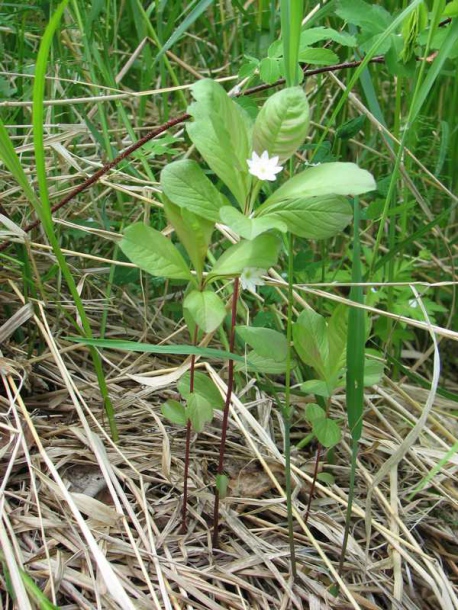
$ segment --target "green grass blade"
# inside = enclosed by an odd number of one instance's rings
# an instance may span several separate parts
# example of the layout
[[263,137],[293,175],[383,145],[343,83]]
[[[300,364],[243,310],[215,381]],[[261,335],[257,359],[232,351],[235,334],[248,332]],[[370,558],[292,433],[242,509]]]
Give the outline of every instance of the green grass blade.
[[50,20],[43,35],[40,46],[35,66],[35,80],[33,92],[33,130],[37,178],[38,182],[42,209],[47,222],[51,223],[51,207],[49,201],[44,150],[44,131],[43,126],[45,122],[44,111],[44,97],[46,70],[49,55],[54,35],[59,24],[66,6],[69,0],[62,0]]
[[413,103],[410,108],[409,117],[409,122],[410,126],[414,122],[425,102],[430,94],[431,90],[439,75],[450,52],[458,39],[458,19],[453,19],[445,40],[429,69],[427,76],[422,83]]
[[195,7],[194,7],[164,44],[154,59],[153,65],[175,44],[192,25],[208,7],[212,4],[214,0],[200,0]]
[[[352,450],[350,469],[350,480],[346,516],[345,530],[339,565],[339,573],[341,574],[347,546],[354,493],[358,448],[358,442],[361,436],[363,421],[364,391],[364,364],[365,342],[365,311],[360,308],[352,307],[349,312],[347,343],[347,366],[346,389],[347,418],[352,440],[351,444]],[[356,284],[351,287],[350,299],[360,304],[364,304],[363,287],[356,285],[362,282],[361,250],[360,241],[360,212],[359,201],[354,199],[354,227],[352,265],[352,282]]]
[[298,58],[301,29],[301,23],[303,15],[303,0],[283,0],[281,3],[281,22],[283,46],[283,52],[285,69],[286,83],[289,88],[298,84]]
[[186,355],[193,355],[211,358],[228,359],[243,363],[249,363],[245,357],[232,353],[228,351],[211,348],[205,348],[189,345],[170,345],[160,346],[130,341],[103,339],[93,339],[78,337],[66,337],[66,340],[84,344],[100,348],[106,348],[148,353]]
[[[352,307],[349,312],[348,329],[346,394],[348,423],[353,441],[358,441],[361,436],[363,419],[364,379],[365,324],[365,313],[362,308]],[[360,226],[360,212],[359,203],[355,198],[354,207],[354,231],[352,265],[352,283],[357,284],[362,283],[361,251],[359,234]],[[364,304],[363,286],[355,285],[351,287],[350,300],[360,304]]]
[[40,209],[40,202],[30,184],[15,150],[9,135],[9,134],[0,118],[0,158],[22,189],[27,198],[34,208],[39,215]]
[[[36,167],[41,203],[35,208],[41,220],[52,249],[69,289],[80,317],[84,332],[87,337],[92,337],[91,327],[74,279],[62,252],[53,226],[51,208],[48,192],[44,145],[44,99],[46,68],[53,38],[67,4],[69,0],[63,0],[52,16],[46,28],[42,38],[36,62],[33,95],[33,133]],[[109,396],[101,360],[96,350],[92,349],[91,354],[113,440],[116,442],[119,438],[114,416],[114,410]]]

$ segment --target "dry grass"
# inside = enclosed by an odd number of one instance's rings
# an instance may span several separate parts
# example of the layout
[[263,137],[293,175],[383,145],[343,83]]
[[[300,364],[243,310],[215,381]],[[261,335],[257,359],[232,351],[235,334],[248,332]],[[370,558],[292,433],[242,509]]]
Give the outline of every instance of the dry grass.
[[[411,430],[431,396],[417,388],[385,382],[367,392],[367,407],[351,532],[340,595],[336,598],[329,593],[329,586],[339,580],[336,571],[343,534],[350,450],[344,442],[324,468],[335,475],[334,486],[318,485],[308,525],[303,522],[314,459],[313,451],[297,452],[294,457],[296,533],[299,566],[297,583],[291,584],[283,484],[282,421],[270,398],[258,390],[248,375],[246,391],[253,399],[244,403],[234,395],[231,412],[227,467],[231,479],[230,495],[222,505],[221,549],[211,551],[212,490],[219,439],[218,419],[192,442],[190,522],[188,534],[179,533],[185,433],[162,420],[160,405],[175,392],[177,358],[164,362],[147,355],[105,352],[104,359],[121,438],[115,447],[104,430],[102,409],[85,347],[68,343],[63,337],[74,332],[51,304],[22,309],[22,315],[0,329],[5,338],[1,371],[5,389],[1,399],[2,549],[11,580],[22,594],[17,607],[30,608],[19,571],[24,568],[50,599],[63,608],[171,608],[252,609],[277,608],[458,608],[457,540],[458,498],[456,485],[457,459],[453,455],[427,487],[410,497],[419,482],[444,455],[458,436],[454,404],[437,397],[420,435],[374,490],[370,511],[371,538],[366,540],[365,507],[368,490],[381,468]],[[130,338],[143,336],[143,317],[139,307],[117,294],[113,302],[123,302],[121,313],[113,308],[109,322],[111,337],[127,331],[119,325],[119,319],[138,320],[138,327],[131,323]],[[40,355],[29,359],[24,347],[11,340],[11,333],[23,324],[47,345]],[[203,363],[223,393],[226,371]],[[154,323],[165,340],[171,333],[170,321],[158,314]],[[296,402],[296,435],[308,431],[301,419],[303,403]],[[337,395],[333,401],[334,416],[344,418],[344,395]],[[131,374],[144,373],[156,386],[149,387],[132,380]],[[2,578],[3,607],[14,607],[6,591],[5,571]],[[21,308],[21,294],[16,288],[14,310]],[[96,301],[87,305],[97,316]]]

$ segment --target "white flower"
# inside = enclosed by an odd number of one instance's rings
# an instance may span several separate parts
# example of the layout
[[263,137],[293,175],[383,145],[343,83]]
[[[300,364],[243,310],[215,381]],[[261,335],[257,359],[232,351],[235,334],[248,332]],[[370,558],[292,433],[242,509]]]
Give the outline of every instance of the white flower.
[[279,157],[275,156],[269,159],[268,152],[264,151],[260,156],[253,150],[252,158],[247,160],[249,168],[249,173],[261,180],[276,181],[276,175],[284,168],[278,165]]
[[418,303],[417,299],[410,299],[408,303],[411,308],[414,309],[418,307]]
[[248,267],[243,270],[240,279],[241,285],[244,290],[248,290],[256,294],[256,287],[264,285],[264,282],[261,276],[266,273],[266,270],[258,268]]

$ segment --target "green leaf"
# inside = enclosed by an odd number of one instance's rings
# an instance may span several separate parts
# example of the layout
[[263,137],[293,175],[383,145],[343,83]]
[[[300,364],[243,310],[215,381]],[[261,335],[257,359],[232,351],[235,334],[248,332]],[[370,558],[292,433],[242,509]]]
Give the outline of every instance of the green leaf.
[[212,122],[211,119],[201,120],[187,124],[187,131],[190,138],[206,162],[213,171],[226,185],[231,191],[241,207],[244,205],[247,193],[248,167],[245,160],[244,166],[241,165],[233,150],[229,148],[229,131],[221,124]]
[[258,115],[253,130],[253,148],[259,155],[266,150],[270,157],[279,155],[279,164],[283,163],[292,156],[303,143],[308,132],[309,120],[309,105],[305,94],[301,87],[294,87],[281,90],[268,98]]
[[392,18],[388,11],[381,6],[377,5],[372,5],[362,0],[340,0],[335,13],[344,20],[355,25],[363,27],[375,28],[382,32],[391,22]]
[[327,333],[327,326],[324,317],[310,309],[304,309],[293,326],[293,338],[294,348],[303,362],[314,369],[318,374],[319,378],[324,381],[328,381],[328,373],[329,345]]
[[332,394],[329,389],[326,381],[316,379],[312,379],[305,382],[301,384],[300,389],[305,393],[323,397],[328,399]]
[[224,205],[229,205],[228,200],[224,197],[207,177],[197,162],[190,160],[181,160],[169,164],[165,166],[161,173],[161,185],[164,193],[171,202],[179,207],[184,208],[205,219],[215,222],[219,222],[219,210]]
[[311,403],[307,405],[305,413],[305,417],[308,422],[312,424],[318,420],[325,419],[326,417],[326,413],[324,409],[317,404]]
[[334,311],[331,317],[328,321],[329,361],[329,374],[333,376],[337,375],[345,365],[346,361],[347,333],[348,324],[347,319],[347,308],[340,304]]
[[356,38],[345,31],[339,32],[333,29],[320,26],[311,28],[302,32],[300,39],[300,49],[310,46],[319,41],[326,40],[332,40],[337,43],[342,45],[351,47],[356,46]]
[[376,189],[376,184],[372,174],[353,163],[330,162],[332,163],[323,163],[317,166],[309,168],[290,179],[274,192],[260,208],[267,210],[270,204],[290,199],[333,195],[356,196]]
[[228,187],[234,195],[241,207],[245,204],[249,180],[247,161],[250,155],[250,119],[246,112],[228,96],[224,89],[217,83],[209,79],[203,79],[193,85],[192,92],[196,101],[188,108],[188,112],[194,117],[194,122],[187,124],[187,130],[190,138],[206,162],[215,173]]
[[227,492],[229,480],[228,476],[224,474],[218,474],[216,477],[216,487],[218,491],[220,499],[224,499],[227,495]]
[[280,68],[279,61],[276,59],[267,57],[262,59],[259,66],[259,75],[262,81],[268,84],[274,84],[280,77]]
[[226,310],[223,302],[217,294],[208,290],[203,291],[193,290],[184,298],[183,306],[191,315],[195,323],[206,333],[211,333],[219,327],[223,320],[226,314]]
[[[215,384],[209,376],[204,373],[199,371],[194,371],[194,387],[193,392],[201,396],[211,404],[214,409],[218,409],[220,410],[224,408],[224,400]],[[189,370],[179,379],[177,386],[180,393],[184,398],[188,399],[191,393],[190,390],[190,382],[191,374]]]
[[280,332],[267,328],[247,326],[235,326],[236,332],[246,343],[252,347],[256,354],[262,357],[271,359],[277,362],[285,362],[287,355],[287,341],[285,336]]
[[281,243],[276,236],[269,234],[263,234],[250,241],[243,241],[230,247],[216,262],[211,272],[208,277],[210,280],[216,277],[223,276],[228,276],[241,274],[245,268],[250,267],[262,269],[268,269],[276,263],[281,245]]
[[367,359],[366,357],[364,364],[364,386],[370,386],[374,385],[379,384],[383,376],[384,370],[384,363],[377,360]]
[[201,432],[206,424],[212,420],[213,416],[213,407],[201,394],[193,393],[188,396],[186,412],[188,418],[191,422],[193,429],[197,432]]
[[161,407],[161,411],[163,415],[166,419],[172,423],[184,426],[186,426],[187,422],[186,410],[184,405],[175,400],[171,399],[164,403]]
[[308,47],[303,49],[302,49],[299,55],[299,61],[310,64],[317,65],[321,65],[325,66],[332,65],[339,62],[339,56],[330,49],[321,48],[323,49]]
[[335,482],[335,476],[330,473],[326,472],[322,472],[317,475],[317,480],[327,485],[333,485]]
[[453,0],[447,4],[445,8],[443,13],[443,17],[448,17],[452,18],[458,16],[458,0]]
[[336,138],[344,140],[348,140],[356,136],[363,126],[366,120],[365,115],[360,115],[356,117],[347,121],[340,126],[336,131]]
[[141,269],[155,276],[166,277],[172,279],[185,279],[189,280],[193,279],[189,269],[184,259],[169,239],[164,236],[158,231],[142,223],[135,223],[127,228],[124,233],[124,236],[119,245],[123,253],[135,264]]
[[[247,355],[247,362],[237,364],[235,368],[238,372],[252,371],[253,372],[261,372],[267,374],[281,374],[285,372],[287,367],[286,359],[283,361],[277,361],[271,358],[261,356],[254,351],[250,351]],[[291,369],[295,368],[297,364],[294,360],[291,363]]]
[[312,428],[314,433],[320,443],[325,447],[329,448],[334,446],[340,442],[341,438],[341,430],[336,422],[328,418],[314,420]]
[[268,201],[255,211],[256,217],[267,218],[285,223],[291,233],[309,239],[325,239],[331,237],[341,231],[350,223],[352,216],[351,206],[346,199],[340,196],[329,195],[322,197],[294,198],[272,203]]
[[287,232],[287,225],[283,222],[274,218],[267,217],[259,218],[250,218],[243,214],[235,208],[231,206],[225,206],[220,209],[220,217],[223,223],[225,224],[240,236],[246,239],[251,240],[259,235],[272,229],[276,229],[282,232]]
[[186,250],[196,271],[199,281],[202,277],[206,257],[211,238],[214,228],[214,222],[207,220],[173,204],[164,194],[163,196],[164,209],[168,220],[174,228],[176,234]]

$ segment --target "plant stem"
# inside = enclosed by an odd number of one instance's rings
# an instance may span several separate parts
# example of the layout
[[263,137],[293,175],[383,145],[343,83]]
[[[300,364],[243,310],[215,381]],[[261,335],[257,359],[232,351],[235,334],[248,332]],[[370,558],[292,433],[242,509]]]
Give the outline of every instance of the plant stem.
[[[183,494],[182,520],[181,533],[187,533],[187,518],[188,496],[188,480],[190,456],[191,431],[191,419],[188,419],[186,429],[185,456]],[[190,393],[194,393],[195,367],[195,363],[196,357],[194,353],[191,357],[190,374]],[[198,327],[196,324],[194,331],[192,343],[193,347],[197,345]]]
[[316,452],[315,464],[312,482],[311,482],[307,507],[304,519],[304,523],[307,524],[309,516],[314,493],[316,485],[317,478],[321,455],[322,446],[319,442]]
[[[222,475],[224,468],[224,459],[227,433],[229,410],[231,400],[234,378],[234,360],[230,359],[228,365],[228,376],[227,391],[223,415],[218,467],[217,475]],[[235,330],[238,298],[239,294],[239,278],[234,279],[234,286],[232,302],[231,322],[229,342],[229,351],[233,353],[235,338]],[[219,509],[220,495],[218,487],[216,487],[213,523],[214,528],[213,535],[213,548],[218,548],[219,513]]]

